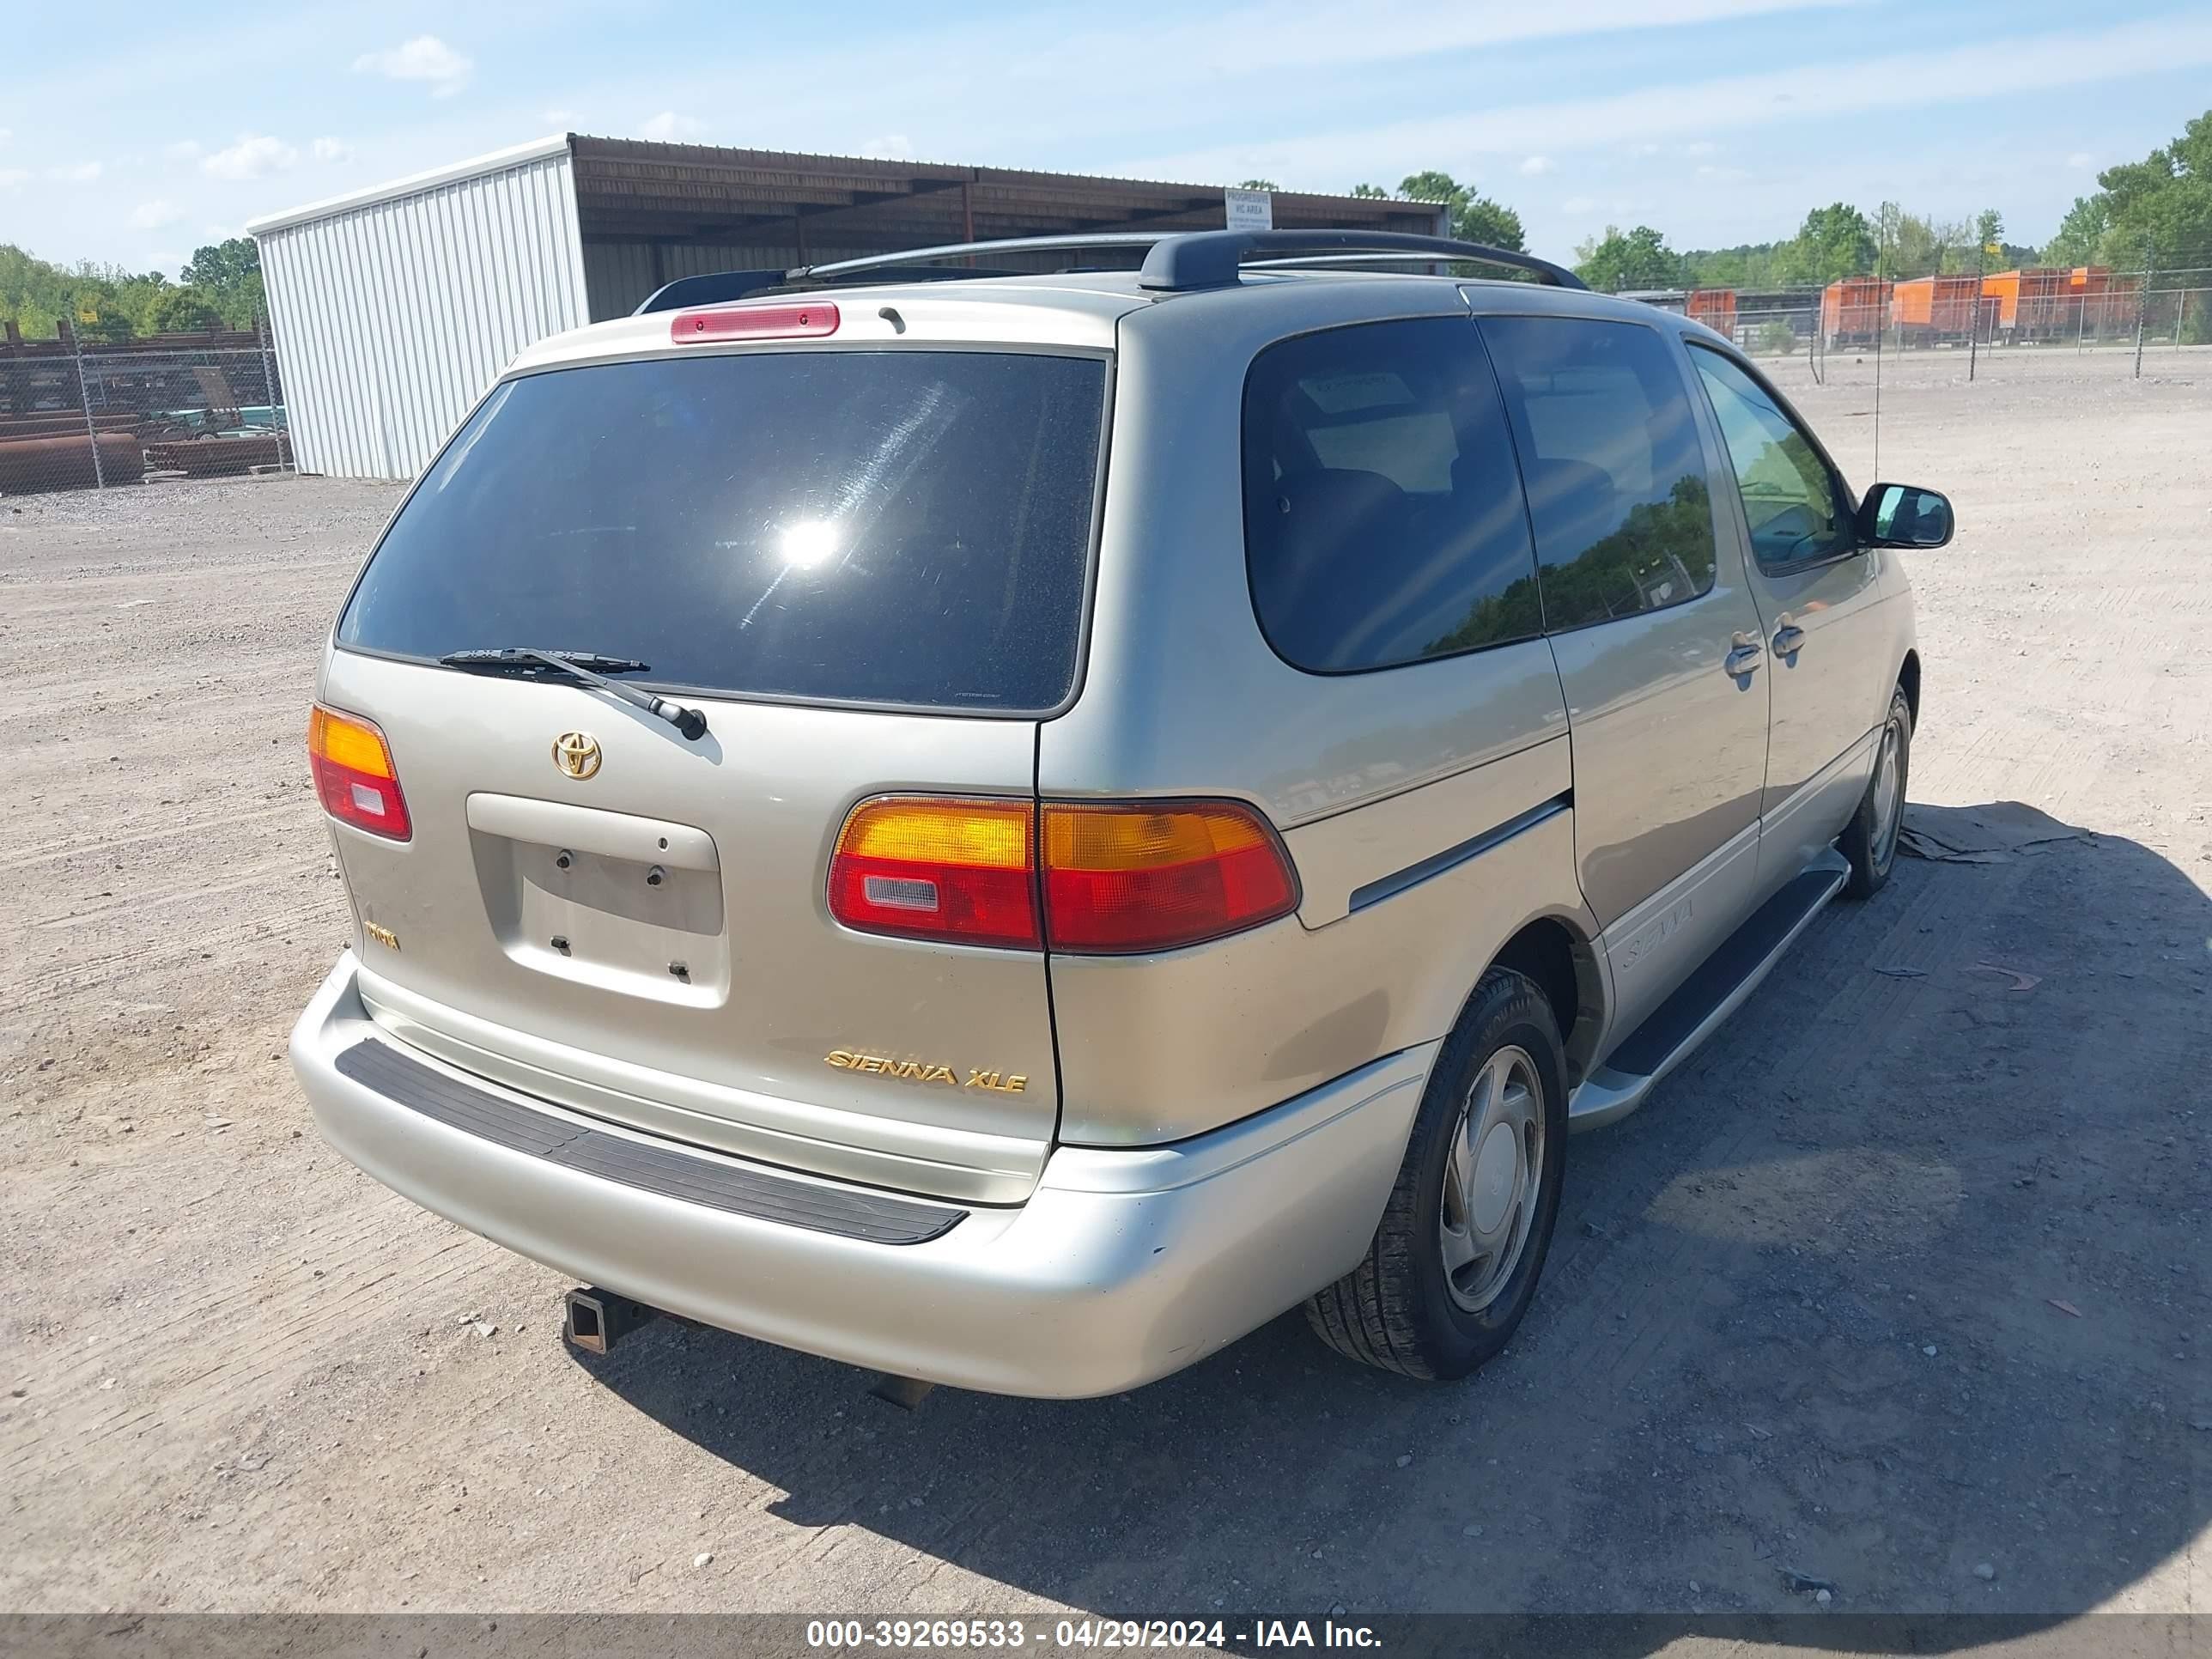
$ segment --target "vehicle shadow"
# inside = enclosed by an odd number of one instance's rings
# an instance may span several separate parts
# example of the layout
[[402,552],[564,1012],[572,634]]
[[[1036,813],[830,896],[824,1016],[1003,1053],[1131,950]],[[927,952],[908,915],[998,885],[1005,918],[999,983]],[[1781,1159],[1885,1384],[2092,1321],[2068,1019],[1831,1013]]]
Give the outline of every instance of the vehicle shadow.
[[810,1357],[665,1321],[587,1366],[637,1412],[787,1494],[771,1511],[805,1528],[865,1529],[972,1576],[976,1611],[1035,1599],[1114,1615],[1498,1613],[1639,1614],[1577,1629],[1577,1650],[1648,1654],[1723,1615],[1759,1615],[1760,1638],[1818,1649],[1869,1644],[1852,1614],[1911,1615],[1918,1649],[1970,1647],[1992,1633],[1967,1613],[2052,1626],[2125,1596],[2149,1610],[2188,1607],[2184,1554],[2211,1521],[2212,1395],[2198,1382],[2209,1336],[2204,1067],[2212,1046],[2212,902],[2201,882],[2148,847],[2075,829],[2014,803],[1911,811],[1915,847],[1873,902],[1832,906],[1746,1006],[1626,1124],[1573,1142],[1565,1203],[1540,1298],[1510,1352],[1465,1384],[1425,1387],[1356,1367],[1319,1346],[1294,1311],[1185,1373],[1126,1396],[1047,1403],[938,1390],[910,1413],[865,1395],[865,1376]]

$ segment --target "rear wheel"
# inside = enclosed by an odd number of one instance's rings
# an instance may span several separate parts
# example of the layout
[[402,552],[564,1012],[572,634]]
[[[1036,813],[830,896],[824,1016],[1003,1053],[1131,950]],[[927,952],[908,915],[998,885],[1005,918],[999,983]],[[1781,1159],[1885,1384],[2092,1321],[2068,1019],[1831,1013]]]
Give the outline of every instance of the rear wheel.
[[1896,687],[1879,741],[1873,774],[1857,810],[1838,844],[1851,868],[1844,893],[1853,899],[1868,899],[1886,884],[1893,867],[1905,799],[1912,732],[1912,713],[1903,687]]
[[1548,1000],[1531,979],[1511,970],[1493,969],[1485,976],[1432,1070],[1397,1180],[1367,1255],[1353,1271],[1308,1301],[1309,1321],[1322,1340],[1354,1359],[1422,1379],[1460,1378],[1504,1348],[1531,1301],[1556,1221],[1567,1139],[1562,1043]]

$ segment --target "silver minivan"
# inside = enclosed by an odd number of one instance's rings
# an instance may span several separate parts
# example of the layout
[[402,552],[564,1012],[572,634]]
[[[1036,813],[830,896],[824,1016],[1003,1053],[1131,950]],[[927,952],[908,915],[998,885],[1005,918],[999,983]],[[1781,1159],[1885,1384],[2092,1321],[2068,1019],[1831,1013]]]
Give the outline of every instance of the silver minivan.
[[1523,256],[1428,238],[1276,230],[1148,238],[1140,269],[994,275],[912,269],[949,256],[1049,262],[1057,242],[965,247],[795,273],[766,295],[693,278],[634,315],[535,345],[485,395],[394,514],[342,608],[322,663],[309,749],[357,932],[294,1031],[292,1061],[330,1142],[400,1194],[575,1279],[570,1335],[596,1347],[656,1310],[905,1377],[1028,1395],[1097,1395],[1171,1373],[1297,1304],[1343,1353],[1418,1377],[1461,1376],[1504,1346],[1530,1304],[1554,1226],[1571,1132],[1620,1119],[1740,1003],[1831,896],[1879,890],[1894,857],[1922,676],[1900,549],[1948,540],[1950,506],[1934,491],[1880,483],[1858,501],[1802,418],[1727,339]]

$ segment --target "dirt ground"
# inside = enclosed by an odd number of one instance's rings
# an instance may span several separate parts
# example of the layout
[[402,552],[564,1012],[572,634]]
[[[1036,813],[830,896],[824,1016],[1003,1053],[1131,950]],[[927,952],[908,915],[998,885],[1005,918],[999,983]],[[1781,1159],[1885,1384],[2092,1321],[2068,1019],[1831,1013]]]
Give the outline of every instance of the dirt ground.
[[[911,1415],[869,1397],[857,1372],[733,1337],[662,1324],[588,1364],[557,1340],[561,1279],[412,1208],[323,1147],[281,1054],[288,1025],[341,945],[343,903],[306,777],[301,732],[319,640],[395,490],[307,479],[176,486],[0,503],[0,1609],[973,1611],[1458,1610],[1796,1613],[1775,1640],[1817,1647],[1838,1612],[2212,1612],[2212,354],[2166,354],[2138,383],[2112,364],[2010,363],[1971,387],[1948,357],[1887,367],[1881,475],[1948,489],[1962,527],[1953,548],[1911,556],[1927,668],[1911,793],[1923,845],[1969,858],[1907,861],[1874,903],[1834,906],[1719,1036],[1625,1125],[1574,1142],[1559,1238],[1537,1305],[1509,1354],[1464,1386],[1420,1388],[1338,1361],[1289,1316],[1187,1373],[1127,1397],[1046,1405],[939,1390]],[[1784,374],[1856,480],[1873,478],[1869,374],[1833,358],[1827,387]]]

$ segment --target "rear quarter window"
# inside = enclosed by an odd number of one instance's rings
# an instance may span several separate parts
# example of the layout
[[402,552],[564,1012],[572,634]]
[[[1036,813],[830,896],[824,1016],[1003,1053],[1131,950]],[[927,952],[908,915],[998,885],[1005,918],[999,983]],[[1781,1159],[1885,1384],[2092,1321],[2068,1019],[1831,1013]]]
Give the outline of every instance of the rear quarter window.
[[428,661],[459,649],[504,647],[592,651],[649,663],[637,682],[703,693],[995,713],[1044,712],[1066,700],[1077,673],[1108,376],[1102,359],[1004,352],[837,350],[726,354],[592,365],[522,377],[497,387],[433,465],[376,550],[338,624],[341,647]]
[[1254,609],[1266,638],[1285,661],[1312,672],[1346,672],[1401,665],[1539,635],[1541,623],[1526,514],[1498,386],[1471,324],[1464,319],[1407,319],[1336,328],[1281,342],[1258,355],[1247,378],[1242,418],[1246,553]]

